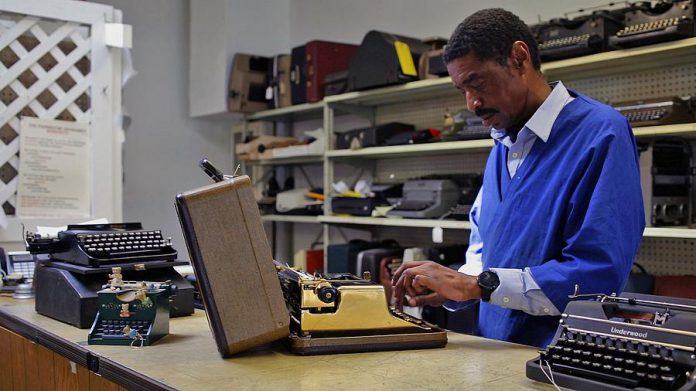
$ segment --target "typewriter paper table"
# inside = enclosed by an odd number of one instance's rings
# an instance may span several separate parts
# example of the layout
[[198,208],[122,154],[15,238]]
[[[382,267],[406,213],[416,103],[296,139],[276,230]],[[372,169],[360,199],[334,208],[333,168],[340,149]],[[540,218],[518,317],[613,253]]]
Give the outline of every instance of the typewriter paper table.
[[[103,378],[130,388],[198,390],[257,390],[262,389],[285,390],[402,390],[407,389],[440,390],[447,389],[490,390],[551,389],[548,385],[531,381],[525,377],[525,362],[539,355],[535,348],[451,333],[446,349],[435,349],[315,356],[298,356],[288,353],[281,346],[264,347],[236,357],[224,360],[218,355],[204,312],[196,311],[194,316],[170,319],[170,334],[154,345],[135,350],[125,346],[86,345],[88,330],[82,330],[37,314],[32,301],[20,301],[0,297],[0,325],[5,338],[11,331],[60,353],[100,374]],[[0,360],[0,376],[18,373],[16,368],[6,360]],[[87,364],[79,360],[87,356]],[[86,389],[101,389],[87,385]]]

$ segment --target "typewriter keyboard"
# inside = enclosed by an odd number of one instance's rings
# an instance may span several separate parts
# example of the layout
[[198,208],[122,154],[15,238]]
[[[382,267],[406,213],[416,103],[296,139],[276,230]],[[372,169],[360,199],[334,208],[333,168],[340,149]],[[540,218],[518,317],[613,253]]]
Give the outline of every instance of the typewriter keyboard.
[[619,31],[616,35],[620,37],[623,36],[627,36],[663,30],[669,27],[679,24],[680,18],[676,17],[674,18],[666,19],[633,25],[625,27],[623,30]]
[[631,388],[642,387],[657,389],[675,389],[681,386],[687,379],[688,368],[675,362],[673,355],[673,349],[658,345],[638,342],[632,340],[612,337],[608,337],[566,330],[557,340],[541,352],[542,366],[550,365],[552,371],[564,373],[579,377],[588,378]]
[[575,45],[582,44],[586,43],[590,38],[590,34],[585,34],[581,35],[575,36],[555,39],[545,41],[539,45],[539,50],[544,50]]
[[119,256],[124,254],[143,253],[157,253],[170,244],[162,237],[161,231],[157,230],[155,231],[139,231],[108,233],[78,234],[77,239],[82,249],[90,256],[102,258],[107,258],[110,256]]
[[150,327],[150,321],[138,320],[113,320],[101,319],[97,326],[96,326],[94,335],[104,339],[131,339],[126,335],[124,333],[124,327],[129,326],[131,330],[135,330],[143,336],[147,334]]
[[627,120],[632,123],[637,122],[652,121],[656,121],[662,119],[667,113],[667,109],[652,109],[654,110],[638,111],[623,113]]

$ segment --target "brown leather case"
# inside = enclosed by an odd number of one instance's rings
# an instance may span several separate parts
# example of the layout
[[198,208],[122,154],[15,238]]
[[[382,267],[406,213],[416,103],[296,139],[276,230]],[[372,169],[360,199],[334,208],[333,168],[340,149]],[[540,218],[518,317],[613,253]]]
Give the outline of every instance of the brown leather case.
[[447,69],[442,59],[443,49],[434,49],[425,53],[420,57],[418,73],[420,79],[432,79],[442,77],[447,75]]
[[247,113],[260,111],[268,109],[269,105],[266,96],[267,80],[269,68],[272,66],[272,59],[264,57],[247,54],[237,53],[234,57],[230,76],[228,101],[229,111],[234,112],[242,112]]
[[224,357],[289,336],[290,321],[270,249],[248,176],[240,176],[177,195],[176,206],[186,242],[209,322],[220,354]]

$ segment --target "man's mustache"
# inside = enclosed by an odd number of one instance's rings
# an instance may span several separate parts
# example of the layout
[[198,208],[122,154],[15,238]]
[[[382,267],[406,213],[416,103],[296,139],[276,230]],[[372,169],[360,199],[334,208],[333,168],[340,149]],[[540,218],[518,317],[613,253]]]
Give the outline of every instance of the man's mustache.
[[494,109],[484,108],[478,108],[476,109],[475,110],[475,115],[479,117],[482,117],[489,114],[496,114],[499,112],[498,111]]

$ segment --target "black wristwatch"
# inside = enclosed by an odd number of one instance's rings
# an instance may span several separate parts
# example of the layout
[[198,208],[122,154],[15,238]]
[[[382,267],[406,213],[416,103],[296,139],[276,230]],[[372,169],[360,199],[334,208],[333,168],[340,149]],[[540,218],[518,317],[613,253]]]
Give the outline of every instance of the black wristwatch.
[[500,284],[500,280],[496,273],[489,271],[485,271],[478,275],[477,280],[479,286],[481,290],[482,297],[481,298],[483,301],[488,302],[493,292],[497,289]]

